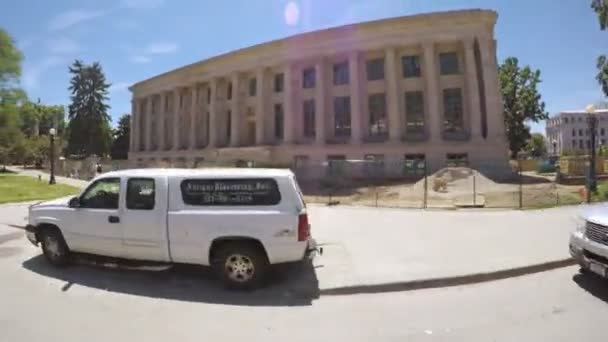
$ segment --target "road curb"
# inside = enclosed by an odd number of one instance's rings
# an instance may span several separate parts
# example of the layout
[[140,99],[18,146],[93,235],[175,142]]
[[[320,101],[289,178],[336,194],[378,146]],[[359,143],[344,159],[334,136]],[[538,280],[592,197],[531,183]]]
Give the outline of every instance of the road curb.
[[359,285],[332,288],[320,290],[320,295],[334,296],[360,294],[368,294],[388,292],[398,292],[425,289],[449,287],[487,282],[543,272],[551,270],[575,265],[576,261],[572,258],[568,257],[563,259],[525,266],[512,268],[504,270],[440,278],[423,279],[410,281],[379,284]]

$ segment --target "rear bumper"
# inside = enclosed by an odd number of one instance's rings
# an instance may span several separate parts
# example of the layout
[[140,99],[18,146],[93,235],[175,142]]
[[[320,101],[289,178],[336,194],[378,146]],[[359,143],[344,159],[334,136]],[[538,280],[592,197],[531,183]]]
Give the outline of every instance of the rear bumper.
[[36,227],[28,224],[27,226],[26,224],[25,230],[27,239],[35,246],[38,246],[38,242],[36,232]]
[[316,240],[315,241],[312,237],[308,240],[307,247],[305,253],[304,258],[312,259],[316,257],[318,255],[322,255],[323,251],[323,247],[318,247]]

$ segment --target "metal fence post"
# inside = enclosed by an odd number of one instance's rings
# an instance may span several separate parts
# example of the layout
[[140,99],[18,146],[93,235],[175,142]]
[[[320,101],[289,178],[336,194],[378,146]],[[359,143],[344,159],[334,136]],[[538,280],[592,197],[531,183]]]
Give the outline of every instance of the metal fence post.
[[476,206],[476,170],[473,170],[473,206]]
[[519,189],[519,209],[522,209],[523,207],[523,183],[522,170],[521,161],[522,160],[518,159],[518,169]]
[[428,202],[428,176],[427,178],[428,173],[427,162],[425,158],[424,165],[424,185],[423,204],[423,208],[426,209],[428,205],[427,200]]

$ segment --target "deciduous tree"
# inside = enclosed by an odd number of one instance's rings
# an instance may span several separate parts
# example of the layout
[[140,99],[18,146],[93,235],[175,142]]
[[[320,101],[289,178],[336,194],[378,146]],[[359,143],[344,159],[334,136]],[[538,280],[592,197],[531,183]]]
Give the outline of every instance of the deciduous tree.
[[124,114],[119,118],[118,124],[116,128],[113,132],[113,142],[111,150],[111,155],[112,159],[127,159],[128,157],[129,146],[130,138],[130,124],[131,114]]
[[545,104],[542,100],[537,88],[538,84],[541,82],[539,70],[534,70],[527,66],[521,68],[517,58],[513,57],[509,57],[499,67],[499,77],[504,108],[504,118],[510,150],[513,158],[515,158],[518,152],[526,145],[530,135],[530,130],[526,123],[531,122],[538,122],[548,118],[548,114],[545,110]]

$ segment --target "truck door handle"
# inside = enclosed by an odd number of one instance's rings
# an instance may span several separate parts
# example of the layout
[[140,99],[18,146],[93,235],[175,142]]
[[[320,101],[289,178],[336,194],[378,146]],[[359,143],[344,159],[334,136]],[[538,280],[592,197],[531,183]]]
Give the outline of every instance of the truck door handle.
[[108,218],[108,222],[111,223],[118,223],[120,222],[120,218],[117,216],[109,216]]

